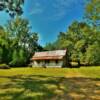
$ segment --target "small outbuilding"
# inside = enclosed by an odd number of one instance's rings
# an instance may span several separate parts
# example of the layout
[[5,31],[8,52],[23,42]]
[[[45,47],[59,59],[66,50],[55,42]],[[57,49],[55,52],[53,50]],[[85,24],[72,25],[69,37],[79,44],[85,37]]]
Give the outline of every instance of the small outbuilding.
[[39,52],[35,52],[35,53],[32,58],[31,60],[32,62],[32,67],[66,67],[67,63],[67,50],[57,50],[53,51],[49,51]]

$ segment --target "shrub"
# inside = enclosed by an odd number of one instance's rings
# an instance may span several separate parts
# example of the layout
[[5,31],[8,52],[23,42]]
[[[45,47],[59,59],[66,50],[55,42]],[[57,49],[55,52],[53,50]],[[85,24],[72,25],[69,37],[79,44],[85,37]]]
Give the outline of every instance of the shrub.
[[79,66],[78,62],[70,62],[71,66],[71,67],[75,68],[79,67]]
[[0,64],[0,69],[10,69],[10,67],[6,64]]

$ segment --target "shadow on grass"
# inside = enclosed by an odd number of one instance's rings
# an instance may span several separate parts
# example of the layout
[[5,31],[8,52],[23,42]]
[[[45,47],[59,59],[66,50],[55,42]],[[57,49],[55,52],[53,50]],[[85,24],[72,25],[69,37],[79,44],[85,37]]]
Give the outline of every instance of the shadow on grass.
[[82,77],[76,78],[71,78],[57,77],[47,76],[35,75],[23,76],[19,75],[19,76],[6,77],[2,77],[2,75],[0,78],[6,78],[10,79],[10,82],[8,83],[0,84],[0,100],[99,100],[100,98],[100,79],[86,78],[80,78]]

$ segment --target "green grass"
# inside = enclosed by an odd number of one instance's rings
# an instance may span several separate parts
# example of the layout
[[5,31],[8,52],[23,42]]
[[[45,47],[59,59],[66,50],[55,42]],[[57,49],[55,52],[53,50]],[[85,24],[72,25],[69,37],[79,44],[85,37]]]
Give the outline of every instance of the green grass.
[[99,100],[100,98],[100,67],[83,67],[79,68],[75,68],[71,69],[67,68],[62,69],[60,68],[22,68],[15,68],[4,70],[0,70],[0,100]]

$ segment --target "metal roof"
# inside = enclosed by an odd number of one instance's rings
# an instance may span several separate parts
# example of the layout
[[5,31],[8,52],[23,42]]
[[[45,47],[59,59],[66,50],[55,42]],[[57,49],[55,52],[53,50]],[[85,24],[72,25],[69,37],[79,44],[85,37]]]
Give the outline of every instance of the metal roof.
[[46,60],[53,59],[51,60],[56,59],[62,59],[66,54],[66,50],[54,50],[56,51],[51,51],[39,52],[35,52],[35,53],[32,58],[32,60]]

